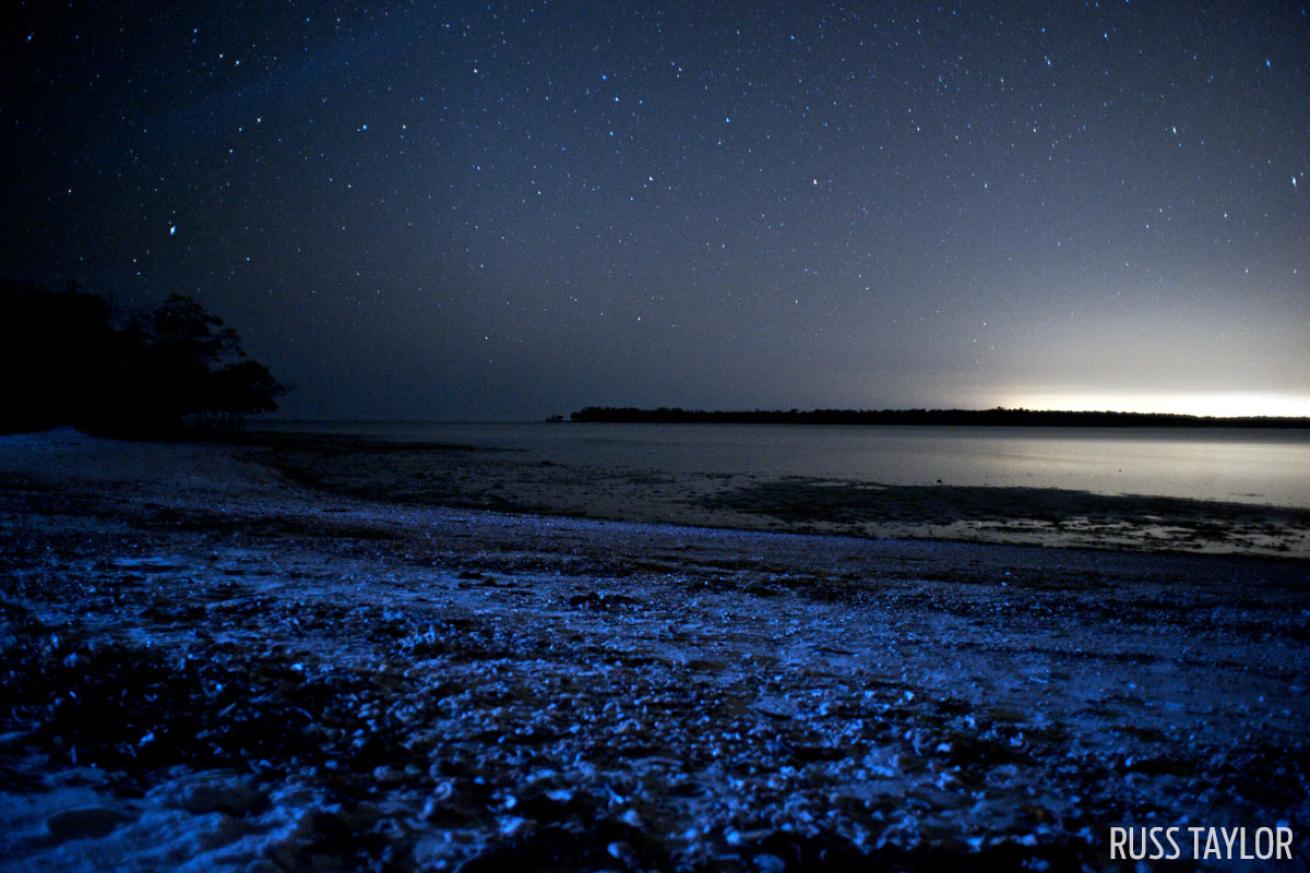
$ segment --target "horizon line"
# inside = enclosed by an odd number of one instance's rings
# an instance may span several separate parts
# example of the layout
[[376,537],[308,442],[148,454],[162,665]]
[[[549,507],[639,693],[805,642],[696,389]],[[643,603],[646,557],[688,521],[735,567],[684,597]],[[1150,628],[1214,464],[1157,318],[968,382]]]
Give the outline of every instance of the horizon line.
[[899,414],[953,414],[980,415],[988,413],[1019,413],[1044,416],[1134,416],[1206,422],[1250,421],[1255,420],[1310,423],[1310,415],[1291,415],[1272,413],[1254,413],[1222,415],[1136,409],[1088,408],[1047,408],[1020,406],[963,407],[959,406],[865,407],[818,406],[808,407],[701,408],[677,406],[587,405],[571,412],[540,416],[469,418],[422,417],[290,416],[272,414],[252,416],[249,423],[359,423],[382,424],[486,424],[541,423],[555,419],[568,423],[588,423],[571,421],[571,416],[587,412],[618,412],[643,414],[674,413],[701,415],[761,415],[798,416],[820,414],[892,415]]

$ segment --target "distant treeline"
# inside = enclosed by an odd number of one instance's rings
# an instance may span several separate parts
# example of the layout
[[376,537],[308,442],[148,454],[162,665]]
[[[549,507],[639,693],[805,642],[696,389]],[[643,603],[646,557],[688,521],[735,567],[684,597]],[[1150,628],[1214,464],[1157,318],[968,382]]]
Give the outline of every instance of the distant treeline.
[[1144,427],[1177,428],[1226,427],[1251,428],[1310,428],[1310,417],[1207,417],[1175,414],[1099,411],[1046,411],[998,408],[982,410],[942,409],[857,410],[828,409],[798,410],[705,411],[663,407],[652,409],[629,407],[587,407],[570,415],[573,422],[785,424],[1050,427]]
[[189,425],[229,427],[248,414],[275,411],[277,398],[285,389],[262,364],[248,358],[233,330],[191,298],[173,294],[151,309],[120,311],[103,297],[71,287],[59,292],[38,285],[0,279],[0,365],[4,372],[4,392],[0,407],[0,433],[72,426],[95,432],[125,435],[174,434]]

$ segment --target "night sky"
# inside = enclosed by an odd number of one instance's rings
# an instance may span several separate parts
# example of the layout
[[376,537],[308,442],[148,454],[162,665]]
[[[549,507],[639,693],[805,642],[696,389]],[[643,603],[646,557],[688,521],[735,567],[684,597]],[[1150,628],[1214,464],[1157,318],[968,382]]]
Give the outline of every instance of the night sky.
[[1310,10],[1296,3],[691,3],[293,4],[28,4],[5,25],[1,122],[5,163],[0,275],[62,285],[70,277],[129,306],[176,292],[191,294],[240,330],[251,353],[296,387],[283,410],[300,417],[535,418],[593,403],[724,407],[1049,406],[1310,415]]

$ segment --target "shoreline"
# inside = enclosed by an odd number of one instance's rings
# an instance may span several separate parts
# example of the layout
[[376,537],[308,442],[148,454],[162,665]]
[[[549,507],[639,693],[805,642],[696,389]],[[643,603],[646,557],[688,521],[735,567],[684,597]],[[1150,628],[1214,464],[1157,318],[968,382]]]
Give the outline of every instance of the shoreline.
[[[1116,411],[1036,410],[1017,408],[965,409],[894,409],[690,410],[681,408],[587,407],[569,414],[567,423],[653,424],[803,424],[821,426],[999,427],[1022,428],[1038,427],[1103,429],[1146,428],[1173,430],[1226,428],[1310,430],[1310,416],[1204,416],[1189,414]],[[546,423],[566,423],[565,416],[547,418]]]
[[710,528],[839,535],[873,539],[912,539],[1170,553],[1249,554],[1310,559],[1310,507],[1006,485],[902,485],[815,476],[677,472],[628,466],[601,466],[555,461],[518,450],[467,444],[415,443],[371,437],[252,433],[245,438],[251,460],[270,465],[301,484],[351,496],[430,506],[451,506],[566,517],[683,524]]
[[304,488],[237,447],[119,443],[59,434],[0,440],[0,528],[6,709],[0,709],[1,851],[22,865],[71,868],[199,865],[223,869],[385,866],[400,869],[570,868],[779,870],[825,864],[828,868],[1051,865],[1108,869],[1108,826],[1147,819],[1256,827],[1290,821],[1298,854],[1310,850],[1302,785],[1310,775],[1305,677],[1310,675],[1310,564],[1286,560],[864,539],[533,516],[380,501]]

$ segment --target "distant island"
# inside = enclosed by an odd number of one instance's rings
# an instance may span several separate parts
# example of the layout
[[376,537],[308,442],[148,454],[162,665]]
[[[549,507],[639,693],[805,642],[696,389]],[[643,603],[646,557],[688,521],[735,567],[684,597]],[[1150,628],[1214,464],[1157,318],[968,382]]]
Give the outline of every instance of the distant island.
[[[592,406],[572,413],[569,418],[572,422],[644,423],[794,424],[1031,427],[1090,427],[1113,428],[1138,427],[1178,428],[1281,428],[1310,429],[1310,417],[1267,417],[1261,416],[1217,417],[1162,413],[1098,411],[1056,411],[996,408],[983,410],[947,409],[854,410],[849,409],[712,411],[675,408],[598,407]],[[562,421],[562,415],[547,420]]]

